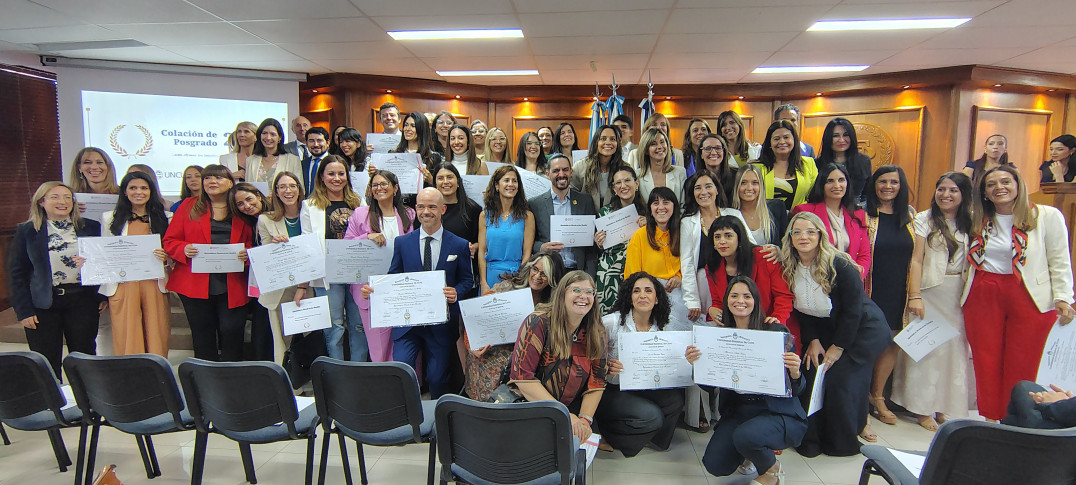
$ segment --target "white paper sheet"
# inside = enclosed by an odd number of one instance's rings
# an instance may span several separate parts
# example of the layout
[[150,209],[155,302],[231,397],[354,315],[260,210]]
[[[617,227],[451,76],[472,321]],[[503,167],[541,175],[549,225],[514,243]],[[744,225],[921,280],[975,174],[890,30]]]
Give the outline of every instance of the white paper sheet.
[[284,335],[292,335],[331,327],[331,318],[329,310],[328,296],[322,296],[300,300],[299,306],[290,301],[281,303],[280,308],[283,331]]
[[192,244],[198,251],[197,255],[191,259],[191,273],[228,273],[245,271],[246,267],[245,263],[238,258],[239,252],[244,249],[244,243],[236,243],[232,244]]
[[604,244],[604,248],[609,248],[619,244],[628,242],[634,234],[640,227],[638,223],[639,214],[634,204],[632,204],[601,217],[596,218],[594,222],[596,231],[606,231],[606,238]]
[[254,273],[257,277],[259,290],[266,292],[284,289],[302,283],[325,277],[325,260],[319,239],[316,234],[304,234],[290,238],[288,242],[272,243],[250,248],[247,253]]
[[448,321],[447,302],[442,289],[446,286],[445,273],[441,270],[417,272],[383,275],[370,278],[370,284],[374,291],[370,295],[370,305],[371,327],[378,328],[438,324]]
[[789,395],[789,390],[785,377],[784,359],[785,333],[757,330],[746,330],[733,328],[693,326],[693,343],[703,354],[694,364],[695,383],[736,390],[742,392],[781,396]]
[[808,409],[807,412],[809,417],[822,408],[825,392],[824,384],[825,376],[829,369],[829,365],[823,365],[817,372],[812,386]]
[[521,325],[534,310],[530,287],[516,290],[492,294],[460,301],[459,305],[471,350],[477,350],[487,345],[497,345],[515,342]]
[[917,478],[921,476],[922,469],[925,463],[926,456],[918,455],[887,448],[894,457],[910,472]]
[[90,237],[77,237],[78,254],[86,259],[80,270],[82,285],[98,285],[106,283],[116,283],[164,278],[165,274],[163,263],[154,255],[153,251],[161,248],[161,236],[156,234],[149,235]]
[[484,192],[487,188],[491,175],[461,175],[462,179],[461,182],[469,199],[475,201],[478,205],[484,209]]
[[370,164],[380,170],[386,170],[395,174],[402,194],[416,194],[422,186],[421,159],[419,153],[373,153],[371,157]]
[[902,348],[913,360],[917,362],[930,353],[959,334],[957,330],[948,323],[939,319],[932,318],[928,313],[925,318],[912,321],[899,333],[894,338],[894,342]]
[[1066,390],[1076,391],[1076,321],[1063,326],[1055,322],[1045,344],[1037,375],[1036,382],[1048,389],[1050,384],[1054,384]]
[[370,276],[386,274],[390,266],[393,253],[394,240],[388,240],[385,246],[379,246],[369,239],[343,240],[326,239],[326,253],[324,257],[326,273],[326,282],[351,284],[367,282]]
[[693,343],[693,333],[689,331],[661,331],[659,332],[640,332],[620,333],[617,341],[618,357],[623,365],[623,369],[618,376],[621,389],[626,390],[655,389],[693,386],[693,368],[684,355],[687,347]]
[[366,143],[371,153],[387,153],[391,150],[395,149],[399,144],[401,136],[401,131],[394,134],[378,133],[368,133],[366,136]]
[[76,202],[85,207],[85,211],[80,215],[84,218],[94,220],[100,222],[104,212],[109,212],[115,209],[118,199],[118,194],[75,193],[75,198]]
[[551,214],[549,223],[550,231],[550,242],[562,242],[565,247],[589,247],[594,245],[595,221],[595,215],[563,215]]

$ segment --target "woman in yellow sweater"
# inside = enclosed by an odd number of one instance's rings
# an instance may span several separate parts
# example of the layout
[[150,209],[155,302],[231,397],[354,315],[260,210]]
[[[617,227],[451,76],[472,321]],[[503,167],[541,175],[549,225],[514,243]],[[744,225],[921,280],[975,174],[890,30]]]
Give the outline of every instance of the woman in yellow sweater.
[[682,278],[680,267],[680,205],[674,192],[669,187],[654,187],[648,198],[649,212],[646,216],[646,226],[638,229],[629,241],[625,252],[624,279],[637,272],[643,271],[658,278],[668,294],[672,308],[669,323],[665,328],[671,330],[690,330],[692,324],[688,317],[688,310],[684,303],[681,286]]

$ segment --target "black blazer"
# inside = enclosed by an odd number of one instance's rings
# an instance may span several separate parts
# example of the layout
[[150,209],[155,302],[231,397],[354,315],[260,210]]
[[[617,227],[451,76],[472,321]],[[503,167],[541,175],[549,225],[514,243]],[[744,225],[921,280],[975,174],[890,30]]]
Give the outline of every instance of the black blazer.
[[819,339],[824,348],[833,345],[843,348],[845,356],[860,364],[871,364],[892,340],[892,335],[887,322],[877,305],[865,294],[860,273],[848,259],[839,256],[834,261],[835,278],[829,295],[831,300],[832,310],[829,318],[821,318],[810,316],[798,311],[793,312],[801,324],[801,335],[804,349],[813,339]]
[[[550,216],[554,214],[552,192],[546,192],[528,200],[529,206],[535,218],[535,235],[532,255],[540,251],[542,244],[550,241]],[[597,261],[597,249],[594,245],[587,247],[578,247],[572,248],[578,269],[586,271],[591,277],[596,279]],[[569,188],[568,195],[572,215],[597,215],[597,211],[594,206],[592,197],[588,194]]]
[[[11,247],[8,272],[9,276],[9,300],[15,310],[17,319],[21,320],[36,315],[35,308],[49,309],[53,302],[52,270],[48,250],[48,237],[47,222],[43,223],[41,230],[35,229],[31,221],[18,224]],[[83,218],[83,227],[75,229],[77,237],[96,237],[101,235],[100,222]],[[97,292],[99,286],[86,286],[88,291]]]
[[[777,246],[781,246],[782,239],[786,231],[788,223],[788,211],[783,201],[776,199],[767,199],[766,204],[770,217],[773,222],[773,228],[768,237],[771,242]],[[755,241],[762,245],[763,241]]]

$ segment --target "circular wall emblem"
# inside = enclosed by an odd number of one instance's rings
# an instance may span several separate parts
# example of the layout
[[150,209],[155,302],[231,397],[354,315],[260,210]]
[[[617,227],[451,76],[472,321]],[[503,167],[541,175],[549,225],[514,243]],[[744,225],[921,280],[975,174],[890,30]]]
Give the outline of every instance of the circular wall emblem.
[[879,167],[885,165],[893,164],[895,159],[895,143],[892,137],[880,126],[868,123],[856,122],[852,124],[856,131],[859,152],[867,155],[871,160],[871,170],[872,172]]

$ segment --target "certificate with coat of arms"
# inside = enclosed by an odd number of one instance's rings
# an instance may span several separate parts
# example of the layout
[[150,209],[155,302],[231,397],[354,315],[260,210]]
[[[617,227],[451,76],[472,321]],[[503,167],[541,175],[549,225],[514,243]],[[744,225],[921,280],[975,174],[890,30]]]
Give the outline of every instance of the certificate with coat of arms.
[[313,234],[305,234],[291,238],[288,242],[266,244],[248,249],[247,253],[261,293],[279,290],[325,277],[325,262],[318,237]]
[[694,344],[700,351],[702,356],[694,363],[695,383],[734,390],[739,392],[780,396],[791,396],[786,376],[783,357],[787,333],[782,332],[718,327],[695,326],[692,330],[694,334]]
[[370,293],[370,309],[371,327],[378,328],[428,325],[440,324],[448,321],[448,306],[444,291],[446,285],[445,272],[441,270],[381,275],[370,278],[369,283],[373,292]]
[[488,345],[515,343],[521,325],[534,310],[530,287],[516,290],[483,296],[460,301],[459,305],[470,348],[476,351]]
[[658,332],[620,332],[617,338],[618,356],[623,368],[619,375],[620,388],[624,390],[637,390],[684,387],[693,385],[692,367],[685,357],[687,347],[692,344],[692,331],[660,331]]
[[347,240],[325,239],[326,251],[325,258],[326,282],[348,284],[367,283],[370,276],[387,274],[390,266],[393,253],[393,240],[389,239],[384,246],[379,246],[374,242],[368,239],[353,239]]

